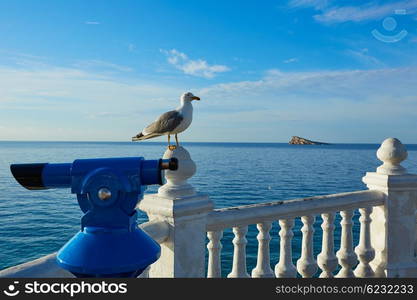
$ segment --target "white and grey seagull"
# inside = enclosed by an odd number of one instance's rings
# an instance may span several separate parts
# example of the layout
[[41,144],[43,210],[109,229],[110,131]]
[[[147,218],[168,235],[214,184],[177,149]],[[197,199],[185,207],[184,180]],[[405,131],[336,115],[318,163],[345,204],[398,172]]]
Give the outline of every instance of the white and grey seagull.
[[[186,130],[190,125],[192,121],[193,110],[192,101],[195,100],[200,100],[200,98],[194,95],[190,92],[182,94],[180,101],[181,105],[177,109],[167,112],[163,114],[157,119],[152,123],[146,127],[139,133],[136,136],[132,137],[132,141],[137,141],[144,140],[164,135],[168,135],[168,148],[172,150],[179,146],[178,134]],[[176,146],[170,145],[170,135],[175,134]]]

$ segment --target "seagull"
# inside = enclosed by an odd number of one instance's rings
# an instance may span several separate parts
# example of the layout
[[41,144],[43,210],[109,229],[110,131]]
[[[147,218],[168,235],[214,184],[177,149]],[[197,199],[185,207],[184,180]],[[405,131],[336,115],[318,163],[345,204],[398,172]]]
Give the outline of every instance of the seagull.
[[[179,147],[178,134],[186,130],[190,125],[192,121],[193,107],[191,102],[194,100],[200,100],[200,98],[194,95],[190,92],[187,92],[181,95],[180,101],[181,105],[177,109],[167,112],[163,114],[157,119],[152,123],[146,127],[139,133],[136,136],[132,137],[132,141],[137,141],[144,140],[164,135],[168,135],[168,149],[173,150]],[[170,135],[175,134],[176,146],[170,144]]]

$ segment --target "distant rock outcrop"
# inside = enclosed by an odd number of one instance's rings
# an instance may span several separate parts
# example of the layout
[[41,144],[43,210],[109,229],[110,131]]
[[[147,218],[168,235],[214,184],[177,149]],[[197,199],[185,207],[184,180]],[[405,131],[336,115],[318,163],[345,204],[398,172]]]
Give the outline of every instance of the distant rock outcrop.
[[328,143],[313,141],[301,137],[295,136],[293,136],[289,142],[289,144],[306,145],[329,145]]

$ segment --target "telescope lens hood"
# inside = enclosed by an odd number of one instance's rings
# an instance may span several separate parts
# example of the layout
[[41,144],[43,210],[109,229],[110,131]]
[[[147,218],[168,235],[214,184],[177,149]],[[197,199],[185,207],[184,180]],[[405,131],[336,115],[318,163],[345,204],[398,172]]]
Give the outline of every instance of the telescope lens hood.
[[171,159],[170,157],[169,166],[169,170],[170,170],[174,171],[178,169],[178,159],[174,157],[172,157]]
[[159,185],[162,185],[166,183],[166,181],[163,175],[163,170],[169,170],[174,171],[178,169],[178,159],[173,157],[172,158],[166,159],[159,159]]
[[174,157],[173,157],[169,159],[161,159],[160,162],[160,169],[163,170],[170,170],[174,171],[178,169],[178,159]]
[[32,164],[13,164],[9,167],[15,179],[24,187],[29,190],[39,190],[48,189],[44,185],[42,178],[42,173],[46,163],[36,163]]

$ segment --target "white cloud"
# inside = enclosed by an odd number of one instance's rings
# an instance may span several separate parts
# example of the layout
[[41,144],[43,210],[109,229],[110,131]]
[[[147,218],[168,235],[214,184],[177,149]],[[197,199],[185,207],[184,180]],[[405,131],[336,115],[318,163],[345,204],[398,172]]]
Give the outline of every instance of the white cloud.
[[230,70],[230,68],[224,65],[210,65],[206,61],[202,59],[192,60],[184,53],[180,52],[175,49],[169,50],[161,50],[167,57],[167,61],[178,69],[182,71],[186,74],[194,76],[208,78],[212,78],[219,73],[226,72]]
[[117,64],[100,60],[92,59],[90,60],[78,60],[73,66],[77,68],[82,68],[82,69],[86,68],[89,69],[91,68],[103,70],[107,70],[121,72],[130,72],[134,70],[130,67]]
[[[332,114],[322,113],[332,108],[350,107],[353,109],[361,107],[365,103],[381,104],[376,111],[385,111],[389,114],[394,107],[399,111],[409,114],[411,104],[414,108],[417,115],[417,100],[413,95],[417,94],[417,70],[413,68],[399,68],[396,69],[358,70],[336,71],[299,72],[282,72],[278,70],[271,70],[261,79],[254,81],[246,81],[223,84],[218,84],[199,90],[201,97],[208,98],[207,102],[213,105],[221,105],[223,109],[238,110],[250,107],[262,107],[280,111],[297,112],[309,119],[324,118],[322,119],[337,118],[344,119],[349,116],[343,116],[345,110],[336,111]],[[411,102],[406,107],[398,104],[408,98]],[[370,119],[369,111],[365,111]],[[364,111],[358,110],[358,115]],[[391,103],[388,107],[385,103]]]
[[299,60],[300,59],[293,57],[295,58],[290,58],[283,61],[283,62],[287,64],[290,63],[298,62]]
[[417,1],[401,1],[396,3],[392,3],[380,5],[376,4],[371,4],[359,6],[353,6],[337,7],[326,10],[321,14],[316,15],[315,18],[318,21],[324,23],[341,23],[350,21],[354,22],[358,22],[372,20],[378,20],[390,15],[393,15],[396,9],[406,9],[409,13],[414,12],[417,8]]
[[[194,92],[203,100],[194,105],[195,115],[192,127],[183,134],[183,140],[206,141],[287,141],[294,132],[302,136],[313,137],[321,136],[332,142],[376,142],[382,140],[388,135],[396,136],[406,142],[415,142],[415,121],[417,117],[417,68],[410,67],[393,69],[320,71],[300,72],[285,72],[278,70],[270,70],[257,80],[208,85]],[[127,140],[163,112],[178,105],[178,96],[187,89],[177,83],[147,82],[133,78],[124,81],[113,74],[105,75],[89,69],[34,65],[30,68],[0,66],[0,81],[5,88],[0,89],[0,139],[17,140]],[[357,51],[369,55],[365,48]]]
[[292,7],[296,8],[297,7],[312,7],[316,9],[321,9],[327,7],[330,2],[330,0],[293,0],[289,1],[289,6]]
[[[0,66],[0,81],[8,88],[0,89],[0,102],[6,102],[17,109],[23,109],[27,104],[32,103],[35,105],[42,103],[49,105],[57,104],[63,107],[67,106],[72,107],[75,102],[79,105],[98,105],[95,110],[103,110],[109,107],[121,109],[128,111],[132,109],[130,105],[136,103],[141,110],[146,111],[149,106],[137,104],[142,101],[154,103],[152,109],[156,107],[162,107],[161,102],[167,101],[174,95],[176,100],[183,90],[156,83],[133,80],[126,81],[110,76],[104,76],[103,74],[92,71],[80,69],[49,66],[49,68],[26,70]],[[113,111],[111,108],[105,111]],[[125,104],[120,106],[121,101]],[[177,106],[177,101],[173,104]]]
[[0,122],[5,127],[0,130],[0,140],[127,140],[140,129],[168,108],[175,108],[179,102],[179,97],[185,88],[164,83],[148,82],[132,78],[124,80],[112,75],[104,75],[95,71],[73,67],[66,68],[49,65],[47,66],[26,68],[7,66],[0,66],[0,81],[5,88],[0,89]]
[[[262,79],[254,81],[247,81],[219,84],[201,90],[205,92],[235,92],[240,90],[263,91],[279,92],[290,91],[295,91],[296,93],[323,94],[331,97],[337,94],[342,94],[348,99],[354,100],[352,90],[356,90],[362,94],[371,96],[380,93],[383,89],[399,92],[403,95],[406,90],[408,93],[413,82],[417,82],[417,69],[409,67],[409,68],[376,69],[370,70],[351,70],[296,72],[285,72],[275,69],[269,70]],[[372,93],[370,89],[375,89]],[[389,85],[385,84],[390,81]]]
[[284,141],[296,131],[303,135],[313,137],[319,135],[326,136],[327,140],[335,142],[377,142],[390,135],[397,136],[407,142],[416,143],[415,135],[410,128],[415,128],[415,120],[417,116],[417,68],[382,69],[372,70],[354,70],[295,72],[283,72],[279,70],[271,70],[258,80],[218,84],[196,91],[204,100],[205,127],[209,126],[215,118],[217,126],[224,126],[230,134],[231,128],[237,128],[235,135],[240,136],[239,132],[252,133],[257,141]]
[[99,25],[102,23],[95,21],[86,21],[85,24],[88,25]]
[[355,6],[351,5],[341,6],[329,1],[311,0],[291,0],[288,5],[292,8],[299,8],[312,7],[320,13],[313,17],[320,23],[329,24],[349,22],[359,22],[373,20],[379,20],[390,15],[394,15],[396,11],[409,14],[414,14],[417,10],[417,0],[405,0],[387,3],[371,1],[364,2],[360,5]]
[[374,66],[378,66],[380,67],[384,65],[380,60],[373,56],[369,54],[369,50],[366,48],[362,48],[364,49],[357,50],[353,50],[349,49],[345,51],[346,54],[354,58],[360,62],[366,65]]

